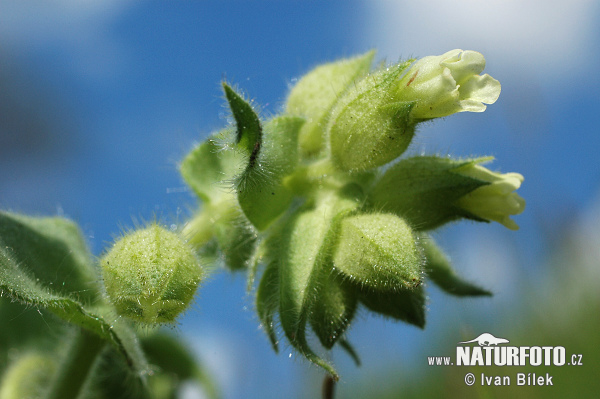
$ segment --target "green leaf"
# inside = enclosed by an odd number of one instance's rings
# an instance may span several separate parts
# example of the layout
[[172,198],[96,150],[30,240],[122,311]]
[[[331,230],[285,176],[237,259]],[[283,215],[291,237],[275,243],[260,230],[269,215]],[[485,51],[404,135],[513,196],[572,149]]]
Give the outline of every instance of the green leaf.
[[252,107],[242,96],[237,93],[224,81],[222,84],[225,94],[227,100],[236,124],[236,145],[241,149],[249,156],[249,163],[252,164],[256,159],[261,148],[262,140],[262,130],[259,118]]
[[424,329],[425,323],[425,295],[422,286],[414,289],[401,289],[397,291],[387,292],[374,291],[367,289],[362,289],[360,293],[360,301],[369,309],[384,316],[403,321]]
[[98,284],[98,275],[93,266],[90,255],[78,227],[72,222],[66,219],[57,217],[35,218],[0,211],[0,241],[2,245],[0,249],[6,257],[14,263],[19,264],[24,271],[35,275],[36,282],[60,295],[69,295],[82,301],[91,302],[99,298],[100,294],[100,288]]
[[424,250],[426,261],[425,271],[434,283],[447,293],[458,296],[491,296],[492,293],[473,284],[465,280],[458,276],[452,267],[448,258],[430,237],[424,236],[420,242]]
[[237,190],[239,203],[246,216],[258,230],[264,230],[271,222],[288,208],[292,201],[294,195],[292,191],[283,184],[283,179],[294,171],[298,162],[297,137],[304,120],[297,117],[281,116],[273,119],[266,124],[261,149],[254,161],[250,160],[247,167],[237,181]]
[[[67,322],[85,328],[112,343],[126,358],[129,365],[135,369],[139,376],[146,370],[145,360],[133,333],[129,327],[118,321],[108,323],[103,316],[110,314],[99,307],[93,310],[80,302],[78,298],[95,289],[84,285],[85,281],[78,279],[83,273],[72,270],[74,282],[70,282],[69,274],[60,268],[80,268],[91,270],[91,262],[83,265],[72,259],[77,259],[84,262],[82,240],[77,228],[70,221],[57,218],[42,218],[36,219],[4,213],[0,213],[0,294],[26,305],[46,309]],[[46,279],[53,274],[61,276],[65,279]],[[19,243],[13,237],[20,237]],[[62,259],[56,251],[62,253]],[[47,251],[48,257],[42,256]]]
[[175,389],[185,381],[195,381],[202,387],[209,398],[215,398],[219,397],[218,390],[212,378],[202,366],[192,355],[192,350],[186,346],[172,335],[164,332],[159,332],[149,336],[145,336],[141,340],[142,347],[148,358],[149,363],[158,367],[157,373],[165,374],[175,379],[176,385]]
[[433,156],[418,156],[403,160],[391,166],[374,185],[369,195],[368,201],[372,209],[379,211],[395,213],[403,218],[418,232],[435,228],[443,224],[463,217],[479,221],[483,220],[455,205],[456,201],[466,194],[488,183],[458,174],[456,170],[469,164],[481,162],[483,158],[463,161]]
[[335,268],[347,278],[361,285],[377,291],[389,291],[404,288],[412,288],[421,284],[422,264],[422,256],[416,242],[416,238],[407,223],[396,215],[379,213],[350,216],[341,221],[339,240],[333,259]]
[[300,147],[305,155],[317,155],[323,148],[323,137],[328,118],[331,110],[343,92],[357,80],[369,72],[375,51],[370,51],[362,55],[318,66],[301,78],[291,91],[287,100],[286,112],[304,117],[307,121],[300,133]]

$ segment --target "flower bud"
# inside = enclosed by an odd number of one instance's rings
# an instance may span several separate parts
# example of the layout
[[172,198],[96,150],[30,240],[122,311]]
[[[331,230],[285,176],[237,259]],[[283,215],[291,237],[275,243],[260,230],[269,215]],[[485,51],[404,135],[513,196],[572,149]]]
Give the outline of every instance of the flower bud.
[[405,62],[390,68],[380,70],[364,78],[342,96],[332,111],[327,128],[332,159],[337,167],[345,171],[359,171],[371,169],[388,163],[402,154],[411,142],[414,132],[414,125],[409,123],[409,116],[414,103],[409,101],[404,101],[399,98],[395,89],[398,79],[411,62]]
[[362,214],[348,217],[342,220],[340,229],[338,246],[333,257],[334,267],[348,278],[367,288],[379,291],[391,291],[418,286],[421,282],[422,256],[412,231],[405,221],[397,216],[389,214]]
[[317,155],[323,148],[323,133],[326,126],[328,117],[332,108],[344,91],[358,79],[367,74],[370,68],[375,52],[371,51],[360,56],[341,60],[319,66],[301,78],[291,91],[288,98],[286,112],[306,118],[306,122],[300,131],[299,140],[299,149],[303,155]]
[[482,166],[475,164],[470,164],[468,167],[459,169],[457,172],[462,175],[490,183],[476,189],[460,198],[456,203],[456,205],[473,214],[485,220],[492,220],[500,223],[511,230],[516,230],[520,227],[509,216],[523,213],[525,206],[525,200],[513,191],[519,188],[524,179],[523,175],[516,173],[510,173],[502,174],[491,171]]
[[116,242],[106,255],[101,258],[102,272],[107,293],[119,314],[147,324],[171,322],[188,307],[202,278],[203,273],[191,248],[182,238],[158,225],[154,224],[144,229],[138,230],[126,235]]
[[454,160],[446,157],[428,156],[419,156],[403,160],[395,164],[386,171],[373,186],[368,199],[371,208],[393,213],[402,217],[417,231],[429,230],[457,219],[464,218],[480,221],[497,221],[511,229],[519,228],[508,216],[523,212],[525,201],[513,191],[520,186],[524,178],[518,173],[497,174],[477,164],[490,159],[484,158],[468,160]]
[[417,60],[398,83],[399,101],[416,102],[410,116],[416,119],[427,119],[446,116],[454,113],[467,111],[474,112],[483,112],[486,108],[486,104],[493,104],[499,96],[501,87],[499,82],[487,74],[479,75],[485,67],[485,59],[482,54],[474,51],[465,51],[456,49],[439,56],[430,56]]

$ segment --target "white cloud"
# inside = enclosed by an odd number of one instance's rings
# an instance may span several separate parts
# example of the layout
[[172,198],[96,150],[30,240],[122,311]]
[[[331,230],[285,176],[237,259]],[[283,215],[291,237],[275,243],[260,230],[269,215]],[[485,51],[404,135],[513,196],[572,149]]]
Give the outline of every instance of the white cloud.
[[489,63],[493,60],[494,69],[508,67],[529,74],[543,74],[547,77],[556,77],[582,67],[592,59],[597,63],[597,41],[594,35],[599,9],[595,0],[486,0],[430,0],[425,2],[409,1],[377,0],[369,2],[371,9],[366,26],[368,30],[365,34],[365,45],[377,47],[381,55],[392,61],[400,57],[435,55],[456,48],[470,49],[483,52]]

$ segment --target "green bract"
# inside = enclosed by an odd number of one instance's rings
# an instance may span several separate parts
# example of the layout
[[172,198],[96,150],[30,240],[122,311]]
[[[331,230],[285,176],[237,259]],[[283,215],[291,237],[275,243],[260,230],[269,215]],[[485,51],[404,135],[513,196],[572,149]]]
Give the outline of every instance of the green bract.
[[344,336],[359,307],[424,328],[426,295],[423,282],[427,276],[445,291],[455,295],[490,295],[487,291],[463,280],[452,268],[446,256],[424,232],[462,218],[478,221],[497,221],[512,229],[515,225],[509,216],[522,212],[525,202],[514,192],[523,180],[519,174],[496,174],[478,165],[488,158],[455,160],[448,157],[426,156],[398,159],[409,148],[419,122],[464,111],[480,112],[497,99],[501,85],[488,75],[479,76],[486,62],[481,54],[470,51],[454,50],[438,57],[427,57],[418,61],[410,60],[369,72],[374,52],[323,65],[312,70],[292,88],[283,113],[263,121],[249,102],[224,82],[225,95],[235,124],[198,145],[181,164],[181,173],[203,202],[200,211],[183,230],[202,254],[216,249],[229,269],[248,269],[250,287],[259,275],[256,287],[256,308],[260,321],[276,351],[279,341],[278,325],[293,348],[337,378],[334,368],[309,345],[311,329],[326,350],[339,343],[355,360],[357,356]]
[[116,242],[100,261],[106,290],[119,314],[144,323],[153,324],[171,322],[187,308],[197,289],[203,273],[191,248],[182,238],[158,225],[154,224],[146,228],[129,233]]

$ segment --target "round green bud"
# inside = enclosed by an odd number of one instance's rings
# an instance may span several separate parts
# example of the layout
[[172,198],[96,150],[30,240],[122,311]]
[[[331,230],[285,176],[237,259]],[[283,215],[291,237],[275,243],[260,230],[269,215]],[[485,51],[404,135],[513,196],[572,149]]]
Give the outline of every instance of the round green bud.
[[422,275],[423,258],[414,233],[405,221],[399,217],[391,214],[376,213],[372,214],[362,214],[350,216],[341,221],[338,245],[333,256],[333,261],[335,268],[348,278],[365,288],[377,291],[394,291],[418,287],[421,283]]
[[102,257],[101,264],[106,291],[119,314],[147,324],[170,323],[188,307],[203,276],[203,272],[191,247],[178,235],[156,224],[154,224],[144,229],[138,230],[126,235],[116,242],[107,254]]

